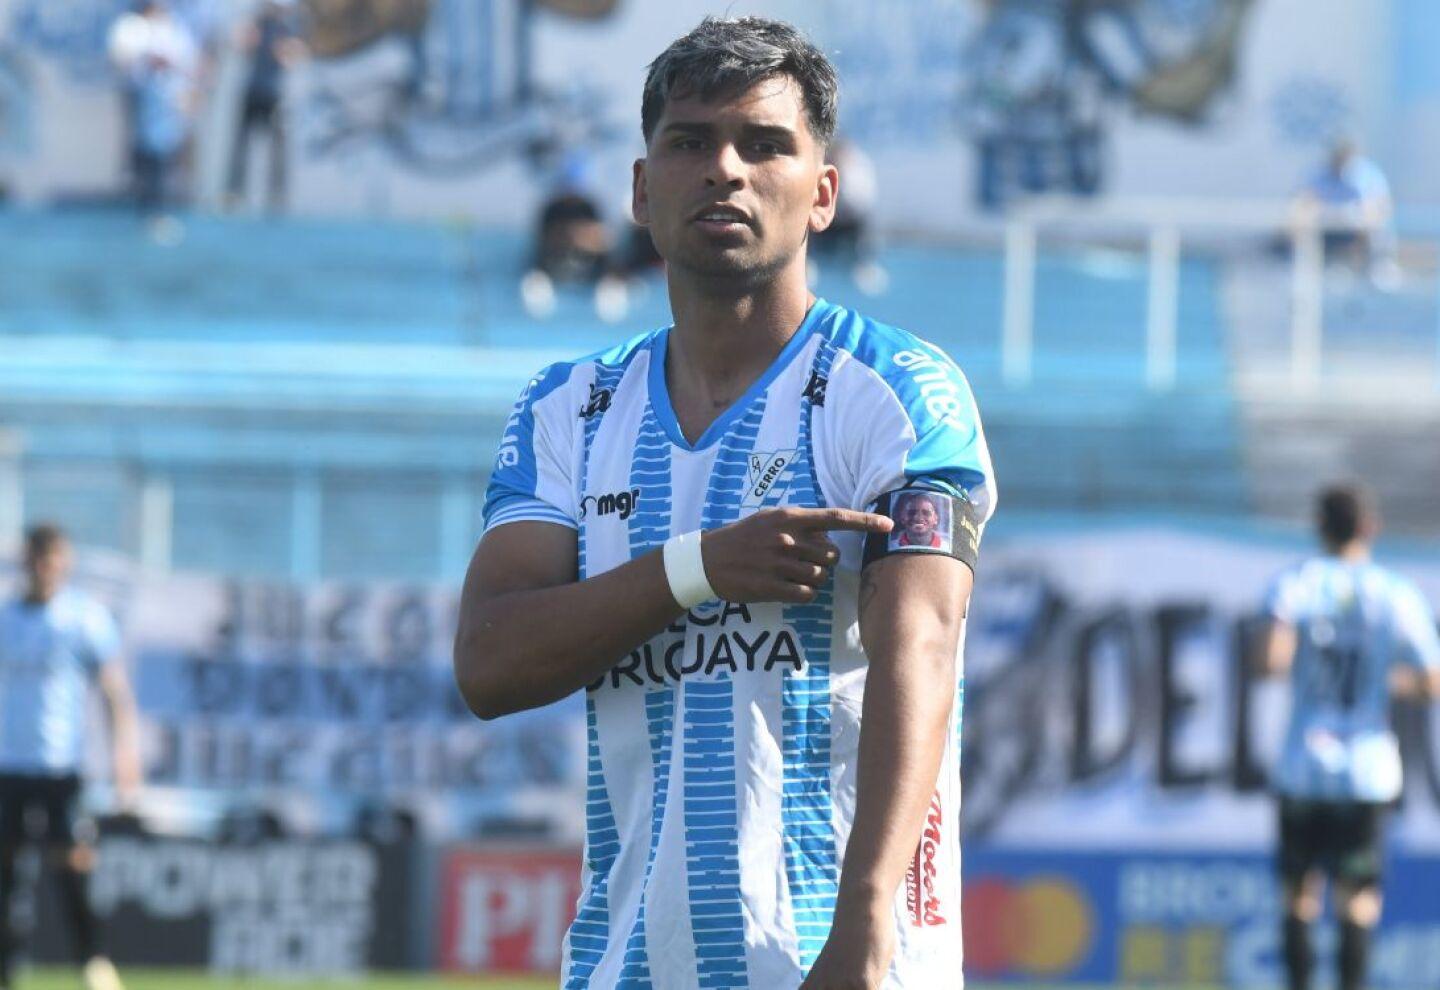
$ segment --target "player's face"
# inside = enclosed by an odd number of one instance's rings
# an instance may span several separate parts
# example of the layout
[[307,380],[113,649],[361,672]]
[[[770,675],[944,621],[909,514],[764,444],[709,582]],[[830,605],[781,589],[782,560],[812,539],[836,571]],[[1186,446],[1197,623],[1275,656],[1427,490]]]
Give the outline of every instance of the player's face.
[[938,525],[938,515],[933,504],[927,498],[912,498],[903,510],[901,522],[911,540],[928,542]]
[[746,91],[711,102],[679,96],[668,100],[649,143],[646,158],[635,163],[634,211],[637,222],[649,227],[659,253],[672,269],[707,278],[754,284],[768,281],[802,256],[809,233],[827,228],[833,215],[839,176],[810,131],[799,85],[786,75],[761,81]]
[[29,582],[29,597],[39,601],[48,601],[59,591],[69,576],[71,565],[71,552],[68,543],[62,542],[52,545],[44,551],[27,555],[26,562],[26,569]]

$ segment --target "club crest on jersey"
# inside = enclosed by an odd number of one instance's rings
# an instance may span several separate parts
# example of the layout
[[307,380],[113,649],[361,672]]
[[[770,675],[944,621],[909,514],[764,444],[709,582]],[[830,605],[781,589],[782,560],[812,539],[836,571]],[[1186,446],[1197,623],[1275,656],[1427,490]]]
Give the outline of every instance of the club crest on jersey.
[[[749,455],[747,486],[742,502],[743,507],[760,507],[772,493],[777,499],[789,483],[790,470],[797,455],[796,448],[772,452],[753,452]],[[772,505],[776,499],[770,498]]]

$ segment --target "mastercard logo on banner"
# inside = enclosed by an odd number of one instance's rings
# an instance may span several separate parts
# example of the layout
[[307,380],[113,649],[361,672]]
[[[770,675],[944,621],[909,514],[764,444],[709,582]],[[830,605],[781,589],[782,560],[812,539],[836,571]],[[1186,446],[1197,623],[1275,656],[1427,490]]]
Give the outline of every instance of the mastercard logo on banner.
[[1093,913],[1087,897],[1073,884],[1064,878],[1040,876],[1020,882],[989,877],[966,885],[962,906],[966,970],[977,975],[994,976],[1010,974],[1051,977],[1062,976],[1084,962],[1090,950],[1095,932]]

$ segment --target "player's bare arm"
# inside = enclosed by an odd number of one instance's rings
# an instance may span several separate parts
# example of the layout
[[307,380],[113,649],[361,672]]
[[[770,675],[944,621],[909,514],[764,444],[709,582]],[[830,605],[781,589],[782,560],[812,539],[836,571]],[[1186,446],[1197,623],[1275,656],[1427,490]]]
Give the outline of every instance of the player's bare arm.
[[859,609],[862,642],[869,662],[861,722],[857,800],[854,823],[844,858],[831,936],[801,990],[872,989],[880,984],[893,953],[892,903],[914,850],[941,766],[952,703],[958,640],[973,581],[972,570],[956,559],[940,556],[889,556],[869,564],[862,574]]
[[[555,702],[597,679],[622,656],[657,634],[683,612],[668,583],[660,550],[580,582],[576,531],[550,522],[517,522],[495,528],[484,537],[474,555],[464,584],[454,655],[455,674],[463,697],[474,713],[486,719]],[[886,517],[844,509],[780,509],[763,511],[702,535],[704,570],[718,597],[737,603],[810,601],[840,556],[827,531],[887,532],[892,524]]]
[[1292,665],[1297,644],[1297,635],[1295,627],[1289,623],[1272,618],[1263,632],[1259,659],[1259,672],[1262,676],[1271,677],[1283,676],[1288,673]]
[[117,659],[106,663],[99,670],[98,685],[107,712],[116,795],[123,806],[132,802],[143,782],[143,773],[139,742],[139,717],[134,695],[124,663]]
[[1422,702],[1440,698],[1440,670],[1422,670],[1404,666],[1397,666],[1390,671],[1390,689],[1393,696],[1410,701]]

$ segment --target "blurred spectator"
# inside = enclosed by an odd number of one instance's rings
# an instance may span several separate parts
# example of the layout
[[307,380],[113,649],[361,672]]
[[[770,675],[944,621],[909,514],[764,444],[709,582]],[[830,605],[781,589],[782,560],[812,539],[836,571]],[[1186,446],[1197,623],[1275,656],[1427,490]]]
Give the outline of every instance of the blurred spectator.
[[1308,180],[1297,196],[1293,208],[1293,220],[1298,225],[1321,225],[1326,258],[1346,260],[1371,276],[1378,286],[1389,287],[1398,282],[1400,274],[1395,256],[1395,237],[1393,225],[1393,203],[1388,181],[1379,166],[1362,155],[1353,141],[1340,139],[1331,149],[1326,161]]
[[413,842],[421,832],[419,818],[412,809],[374,801],[366,804],[358,811],[354,824],[355,836],[376,845],[399,845]]
[[272,809],[256,805],[239,805],[226,812],[219,825],[217,838],[220,843],[226,845],[253,845],[285,838],[287,834],[285,824],[280,815]]
[[152,223],[152,232],[160,242],[173,243],[181,236],[178,222],[166,212],[173,196],[174,172],[189,135],[198,52],[194,39],[160,0],[145,0],[130,14],[121,16],[112,27],[108,41],[109,56],[123,79],[129,147],[136,202]]
[[625,284],[611,268],[612,238],[604,223],[593,189],[592,163],[586,153],[576,151],[569,154],[562,165],[554,188],[542,207],[537,225],[535,254],[532,266],[522,279],[521,294],[526,310],[535,318],[546,316],[555,309],[555,283],[594,286],[596,311],[603,320],[613,322],[623,317],[628,305]]
[[642,279],[663,269],[664,262],[655,247],[649,228],[630,221],[627,227],[624,244],[620,248],[618,267],[619,272],[629,279],[636,280]]
[[258,12],[241,30],[237,45],[249,56],[249,72],[241,103],[240,116],[232,150],[227,188],[227,202],[235,207],[244,199],[250,140],[256,130],[267,131],[269,148],[268,205],[273,212],[285,206],[287,139],[282,102],[285,74],[305,53],[292,0],[263,0]]
[[829,228],[811,239],[818,259],[835,259],[849,266],[852,278],[858,288],[869,296],[883,293],[888,283],[888,275],[878,262],[878,237],[874,220],[879,183],[871,158],[857,145],[842,136],[831,145],[826,158],[840,171],[840,190],[834,218]]

